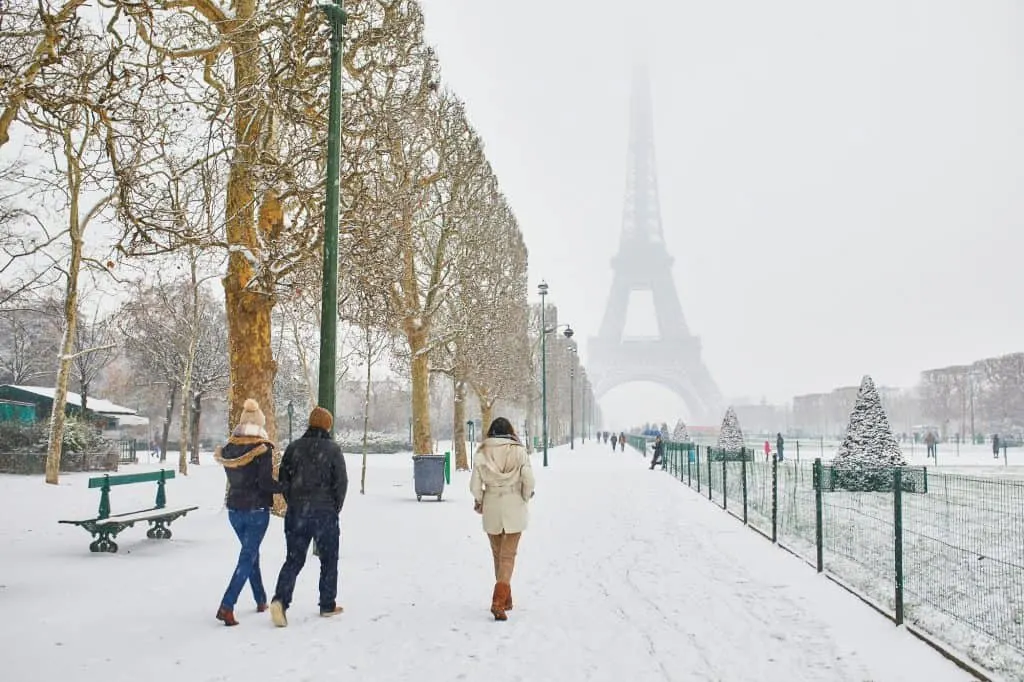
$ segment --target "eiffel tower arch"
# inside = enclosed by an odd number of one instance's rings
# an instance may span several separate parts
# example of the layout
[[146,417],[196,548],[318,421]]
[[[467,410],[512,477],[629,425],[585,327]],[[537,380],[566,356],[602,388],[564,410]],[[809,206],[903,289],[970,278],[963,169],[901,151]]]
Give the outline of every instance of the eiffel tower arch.
[[[588,359],[595,395],[599,398],[621,384],[644,381],[660,384],[680,396],[690,410],[692,422],[710,424],[717,422],[723,408],[721,395],[702,359],[700,340],[688,329],[672,275],[672,258],[666,250],[663,236],[656,173],[650,84],[646,69],[638,66],[634,70],[632,81],[630,128],[627,158],[627,180],[619,249],[612,261],[613,281],[599,333],[588,341]],[[630,296],[633,291],[649,291],[652,295],[659,335],[656,339],[630,339],[624,337],[626,317]]]

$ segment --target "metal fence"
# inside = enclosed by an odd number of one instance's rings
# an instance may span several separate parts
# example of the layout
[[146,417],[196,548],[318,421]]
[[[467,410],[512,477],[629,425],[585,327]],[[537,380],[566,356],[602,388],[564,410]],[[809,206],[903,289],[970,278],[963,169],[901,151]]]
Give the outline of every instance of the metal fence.
[[984,667],[1016,680],[1024,680],[1024,481],[939,473],[920,467],[898,467],[859,472],[856,480],[819,459],[801,462],[770,460],[750,449],[730,453],[695,444],[666,442],[663,469],[755,530],[799,556],[861,596],[898,623],[906,623],[951,644]]

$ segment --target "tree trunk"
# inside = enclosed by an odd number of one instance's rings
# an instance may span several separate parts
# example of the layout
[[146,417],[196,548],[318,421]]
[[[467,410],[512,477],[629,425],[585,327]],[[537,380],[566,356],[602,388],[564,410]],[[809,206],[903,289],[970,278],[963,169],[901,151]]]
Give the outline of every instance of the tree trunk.
[[430,415],[429,371],[429,355],[426,348],[426,342],[427,334],[420,329],[412,333],[407,334],[411,357],[412,404],[413,420],[413,450],[415,455],[432,454],[432,445]]
[[[364,398],[364,409],[362,449],[362,465],[360,485],[360,493],[365,495],[365,485],[367,466],[367,448],[368,426],[370,399],[371,395],[372,345],[368,340],[367,345],[367,367],[366,386]],[[368,330],[364,330],[367,334],[368,339]]]
[[69,132],[64,132],[64,152],[68,184],[69,208],[68,225],[69,229],[70,251],[64,305],[64,332],[61,344],[55,390],[52,406],[45,473],[46,484],[59,484],[59,477],[67,396],[67,387],[72,368],[78,305],[78,278],[82,263],[84,240],[84,226],[81,221],[80,210],[80,197],[82,182],[82,170],[78,159],[74,155],[74,143]]
[[493,420],[493,410],[494,402],[481,396],[480,400],[481,414],[481,439],[486,435]]
[[169,390],[168,399],[165,412],[165,420],[163,425],[162,432],[160,455],[160,462],[166,461],[166,455],[169,438],[169,434],[178,387],[176,383],[171,383]]
[[182,389],[182,400],[180,404],[179,423],[179,444],[178,473],[188,476],[188,459],[187,454],[190,431],[190,421],[191,402],[189,395],[189,380],[188,369],[186,369],[186,380],[183,384]]
[[254,210],[256,199],[253,171],[258,165],[262,99],[259,95],[259,60],[262,53],[259,42],[255,0],[239,0],[235,5],[235,23],[239,28],[230,35],[234,81],[234,144],[226,188],[226,234],[229,251],[227,273],[223,280],[227,320],[230,386],[228,393],[229,423],[237,424],[244,401],[249,398],[257,400],[266,417],[266,429],[272,441],[276,436],[276,422],[272,388],[276,369],[271,341],[271,314],[274,304],[272,296],[253,289],[253,268],[248,258],[259,259],[260,253]]
[[[89,386],[88,382],[81,381],[80,384],[80,407],[81,409],[80,418],[83,423],[88,423],[89,421],[87,414],[87,406],[88,402]],[[77,319],[77,312],[76,317]]]
[[465,416],[465,382],[458,379],[454,379],[453,436],[457,471],[466,471],[470,469],[467,450]]
[[191,431],[191,464],[200,464],[199,456],[200,450],[200,429],[201,405],[202,397],[198,393],[195,397],[192,414]]

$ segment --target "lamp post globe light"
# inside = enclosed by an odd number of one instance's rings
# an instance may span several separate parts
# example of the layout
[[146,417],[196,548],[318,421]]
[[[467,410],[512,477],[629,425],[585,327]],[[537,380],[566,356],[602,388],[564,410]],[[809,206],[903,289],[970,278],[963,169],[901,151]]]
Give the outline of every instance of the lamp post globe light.
[[548,285],[543,280],[538,286],[538,292],[541,298],[541,356],[542,372],[542,436],[543,466],[548,467],[548,431],[547,412],[546,389],[546,337],[547,333],[546,322],[546,305],[545,298],[548,292]]

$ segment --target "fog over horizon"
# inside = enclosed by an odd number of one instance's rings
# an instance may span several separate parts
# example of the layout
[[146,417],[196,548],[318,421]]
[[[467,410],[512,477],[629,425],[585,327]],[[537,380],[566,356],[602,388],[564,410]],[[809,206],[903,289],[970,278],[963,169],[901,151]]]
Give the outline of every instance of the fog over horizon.
[[[531,290],[544,278],[562,321],[573,324],[585,364],[588,338],[597,333],[607,301],[621,228],[632,60],[643,54],[650,70],[662,222],[676,285],[690,331],[701,338],[704,360],[727,400],[786,402],[795,395],[855,384],[867,373],[880,385],[912,387],[923,370],[1024,350],[1017,270],[1022,242],[1024,160],[1024,7],[1009,0],[975,3],[950,0],[858,3],[654,1],[633,4],[547,0],[501,3],[482,0],[423,0],[429,41],[436,45],[447,83],[462,97],[521,224],[530,251]],[[666,389],[645,383],[620,386],[601,400],[607,423],[621,425],[687,414],[684,402]],[[630,307],[630,334],[656,333],[650,304]]]

